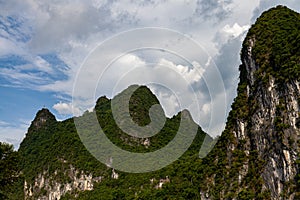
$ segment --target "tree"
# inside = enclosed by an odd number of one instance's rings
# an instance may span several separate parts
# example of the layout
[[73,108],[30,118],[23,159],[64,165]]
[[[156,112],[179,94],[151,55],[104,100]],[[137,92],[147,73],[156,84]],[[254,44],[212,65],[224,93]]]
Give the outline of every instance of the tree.
[[7,199],[7,195],[8,187],[12,185],[17,179],[19,175],[18,157],[18,153],[14,150],[12,145],[5,143],[0,142],[0,199]]

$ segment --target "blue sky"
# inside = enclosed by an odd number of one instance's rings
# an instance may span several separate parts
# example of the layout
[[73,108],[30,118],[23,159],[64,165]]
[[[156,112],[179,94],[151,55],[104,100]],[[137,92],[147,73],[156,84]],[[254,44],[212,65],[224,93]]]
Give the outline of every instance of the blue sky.
[[[92,108],[96,98],[102,95],[112,96],[132,83],[126,80],[136,80],[133,83],[146,84],[157,95],[163,106],[167,115],[171,116],[186,106],[192,110],[192,116],[200,125],[212,135],[217,135],[221,133],[232,101],[236,94],[236,88],[238,81],[239,51],[246,32],[255,20],[264,10],[279,4],[285,5],[299,12],[300,8],[297,0],[278,1],[258,0],[249,1],[229,0],[221,0],[141,1],[118,0],[114,1],[96,0],[66,0],[60,1],[14,0],[6,1],[0,0],[0,141],[12,143],[17,149],[37,111],[43,107],[49,108],[59,120],[65,119],[73,115],[74,110],[78,115],[85,109],[75,106],[72,98],[84,99],[86,109]],[[128,46],[139,39],[143,40],[145,33],[133,30],[133,39],[123,40],[121,45],[117,35],[135,29],[141,29],[147,27],[156,27],[176,31],[198,43],[205,50],[203,54],[190,46],[184,46],[180,47],[191,60],[188,64],[170,52],[154,49],[127,52],[110,65],[105,78],[99,82],[99,77],[92,76],[94,68],[84,68],[87,62],[99,44],[107,44],[105,54],[100,56],[106,57],[111,52],[115,53],[124,46]],[[167,77],[156,67],[164,65],[171,69],[182,77],[192,87],[193,91],[187,90],[176,96],[164,88],[146,83],[145,73],[155,81],[164,80],[164,84],[179,87],[178,80]],[[209,72],[209,67],[196,60],[205,54],[207,62],[212,63],[216,66],[221,76],[225,89],[210,91],[201,78],[203,74],[207,74],[212,83],[216,80],[216,74]],[[75,85],[78,80],[78,74],[83,76],[83,86],[93,79],[98,85],[93,93],[94,97],[86,98],[86,87],[80,94],[73,91]],[[201,114],[193,110],[195,105],[188,106],[186,102],[179,104],[180,95],[189,97],[196,92]],[[166,31],[159,36],[151,37],[154,43],[160,43],[173,37],[171,32]],[[144,67],[142,72],[136,71],[126,79],[125,75],[134,70],[133,66]],[[213,119],[212,108],[218,111],[223,109],[225,114],[221,114]],[[114,91],[112,86],[118,82],[123,84]],[[82,75],[83,68],[87,76]],[[153,70],[148,72],[146,66]]]

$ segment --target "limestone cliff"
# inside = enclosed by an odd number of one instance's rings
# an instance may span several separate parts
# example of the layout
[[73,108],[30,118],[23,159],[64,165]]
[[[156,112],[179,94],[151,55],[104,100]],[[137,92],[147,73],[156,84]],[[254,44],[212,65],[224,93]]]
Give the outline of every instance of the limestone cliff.
[[241,54],[240,81],[238,88],[238,95],[233,104],[225,130],[215,149],[207,159],[214,160],[215,166],[225,168],[218,172],[207,176],[207,187],[201,198],[208,199],[217,197],[224,199],[297,199],[297,176],[299,169],[297,162],[299,158],[300,116],[300,81],[299,77],[300,69],[299,43],[294,43],[293,39],[299,40],[300,28],[299,14],[294,12],[283,6],[279,6],[264,13],[251,28],[244,42]]
[[[25,199],[54,200],[59,200],[63,196],[67,194],[72,194],[76,197],[78,192],[83,191],[90,191],[94,189],[94,184],[102,181],[103,177],[93,177],[92,173],[87,173],[83,171],[80,172],[71,165],[69,169],[65,169],[63,172],[56,170],[53,174],[49,174],[49,172],[45,171],[42,173],[38,174],[33,183],[28,183],[25,179],[24,186],[24,193]],[[62,176],[58,176],[61,172]],[[62,160],[66,163],[68,161]]]
[[[58,123],[54,117],[46,108],[39,111],[20,147],[19,152],[22,158],[20,162],[25,181],[23,187],[26,198],[31,199],[163,199],[280,199],[300,199],[299,155],[300,151],[300,46],[300,15],[285,7],[279,6],[263,13],[249,31],[245,39],[241,53],[240,80],[238,87],[238,94],[232,105],[232,109],[227,120],[226,128],[209,154],[203,159],[199,159],[199,150],[206,134],[198,127],[197,135],[189,149],[178,160],[158,171],[140,174],[117,172],[108,165],[102,164],[91,155],[83,145],[78,135],[72,118]],[[111,100],[103,97],[98,100],[93,113],[85,112],[86,117],[96,112],[98,120],[106,135],[114,144],[125,150],[141,153],[155,151],[168,144],[176,134],[179,126],[181,114],[185,115],[189,114],[184,111],[166,121],[165,125],[160,133],[145,140],[140,140],[128,135],[119,128],[115,122],[111,110]],[[148,88],[142,87],[131,99],[131,116],[139,125],[146,125],[150,123],[149,108],[158,102]],[[122,98],[118,98],[122,104]]]

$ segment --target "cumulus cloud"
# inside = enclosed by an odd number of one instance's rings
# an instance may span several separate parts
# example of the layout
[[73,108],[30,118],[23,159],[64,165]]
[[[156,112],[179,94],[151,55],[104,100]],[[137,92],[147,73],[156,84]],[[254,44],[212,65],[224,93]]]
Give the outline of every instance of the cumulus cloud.
[[[159,53],[151,55],[153,62],[148,62],[139,55],[145,56],[146,52],[139,51],[138,54],[130,53],[123,55],[108,66],[101,69],[94,58],[100,58],[97,54],[90,58],[82,69],[77,81],[78,86],[74,88],[75,94],[73,100],[73,104],[81,110],[85,110],[94,105],[95,99],[100,96],[105,95],[112,98],[115,95],[125,89],[132,84],[147,85],[159,99],[166,114],[170,117],[176,114],[181,110],[185,109],[189,109],[194,120],[210,133],[214,129],[214,135],[220,134],[221,130],[219,124],[224,124],[224,118],[222,110],[225,110],[226,104],[224,85],[222,83],[222,79],[216,79],[218,71],[210,57],[206,57],[204,64],[201,64],[197,61],[187,62],[181,58],[175,61],[164,58]],[[207,87],[207,91],[199,90],[197,86],[202,80]],[[207,68],[210,74],[206,75]],[[95,85],[99,86],[95,89]],[[215,124],[218,128],[214,128]],[[101,73],[101,76],[96,75]],[[214,107],[217,109],[210,109]]]
[[[244,34],[256,17],[264,10],[276,4],[284,4],[296,10],[300,10],[299,3],[295,0],[277,1],[257,0],[250,1],[230,0],[222,0],[214,1],[208,0],[164,1],[156,0],[146,1],[124,0],[109,1],[103,0],[72,1],[68,0],[63,1],[12,0],[1,1],[0,34],[0,62],[8,55],[17,55],[27,62],[6,67],[1,63],[0,75],[6,86],[15,87],[30,88],[36,90],[53,92],[60,96],[71,98],[73,89],[77,82],[77,77],[86,58],[98,45],[122,32],[137,28],[150,27],[160,27],[174,29],[193,39],[203,50],[199,51],[197,47],[192,45],[185,45],[185,37],[178,38],[168,34],[157,34],[154,38],[152,32],[133,35],[129,38],[123,38],[105,47],[105,53],[98,55],[97,59],[103,59],[103,66],[97,63],[88,70],[78,88],[81,92],[79,97],[87,97],[84,102],[88,104],[87,109],[93,106],[96,98],[105,94],[111,97],[129,85],[134,83],[151,85],[150,82],[160,82],[165,85],[171,85],[170,89],[174,89],[172,94],[157,87],[155,93],[161,98],[167,113],[171,115],[181,108],[187,107],[194,111],[193,118],[204,127],[208,127],[211,119],[211,113],[224,105],[228,108],[236,94],[235,89],[238,79],[239,52]],[[121,51],[134,43],[146,44],[145,39],[152,37],[145,46],[150,47],[166,44],[163,49],[172,49],[180,55],[186,55],[191,63],[186,62],[180,57],[169,54],[162,51],[148,52],[133,52]],[[72,113],[72,106],[78,107],[66,101],[57,103],[53,107],[59,114],[68,115]],[[200,109],[203,114],[196,113],[196,102],[183,101],[182,105],[173,102],[181,96],[192,98],[193,91],[197,92],[197,99],[201,102]],[[219,89],[216,82],[216,74],[210,68],[214,60],[225,86],[225,90]],[[225,120],[225,116],[219,116],[210,131],[214,134],[219,134]],[[56,54],[56,61],[52,62],[43,55]],[[106,68],[107,62],[111,64],[100,79],[98,72]],[[66,67],[58,66],[58,62],[64,63]],[[118,58],[119,54],[127,54]],[[94,95],[89,97],[88,91]],[[225,93],[229,95],[224,99]],[[210,58],[210,64],[206,58]],[[91,86],[96,81],[97,83]]]
[[235,23],[231,28],[228,24],[221,30],[225,33],[229,35],[229,37],[231,37],[235,38],[239,36],[249,29],[251,27],[248,25],[241,26],[237,23]]
[[[106,67],[100,77],[96,76],[93,79],[90,75],[91,73],[95,73],[95,69],[90,65],[86,68],[83,71],[79,78],[82,79],[81,84],[78,83],[78,87],[75,88],[76,96],[80,99],[91,97],[97,97],[104,94],[110,97],[112,97],[126,88],[130,85],[135,84],[145,85],[158,84],[170,89],[173,88],[173,92],[176,91],[186,91],[192,95],[193,91],[187,87],[192,87],[193,83],[200,81],[205,70],[205,68],[195,61],[190,64],[186,63],[186,65],[182,64],[177,64],[167,59],[163,58],[158,59],[156,62],[148,62],[137,55],[133,54],[125,54],[107,68]],[[98,79],[98,87],[94,94],[92,89],[87,90],[87,88],[95,87],[95,83]],[[163,93],[158,93],[156,93],[164,97]],[[86,80],[89,75],[90,82]],[[92,101],[84,101],[85,104]],[[86,108],[92,105],[84,105]],[[169,103],[173,103],[170,100]],[[180,110],[176,110],[177,113]]]
[[59,114],[64,115],[72,115],[74,114],[76,116],[82,113],[78,108],[73,107],[72,103],[59,102],[54,105],[53,104],[53,109],[55,109]]
[[188,66],[184,66],[180,64],[177,65],[171,61],[162,58],[158,64],[158,66],[167,66],[178,73],[179,74],[191,85],[195,82],[198,82],[201,78],[202,77],[205,70],[203,67],[201,67],[199,63],[195,61],[191,64],[193,64],[193,67],[192,68]]
[[250,25],[242,25],[242,26],[235,22],[233,25],[226,24],[222,29],[217,32],[214,38],[214,40],[216,44],[217,47],[218,45],[219,52],[222,51],[221,49],[223,45],[225,45],[233,40],[233,39],[238,38],[240,39],[239,43],[242,43],[242,41],[247,32],[250,27]]
[[151,84],[152,85],[148,85],[148,86],[153,93],[155,94],[163,108],[167,117],[171,117],[178,113],[178,112],[180,109],[180,104],[179,100],[174,93],[167,88],[164,87],[159,85]]
[[[38,56],[34,54],[38,54],[52,52],[57,52],[59,56],[71,69],[62,72],[67,76],[67,80],[58,80],[47,82],[47,84],[41,84],[35,83],[37,89],[42,90],[49,90],[71,94],[77,70],[90,50],[94,48],[97,44],[112,35],[132,28],[147,26],[159,26],[173,28],[193,36],[201,42],[210,40],[214,34],[213,30],[218,28],[218,26],[211,27],[204,19],[202,22],[193,21],[195,13],[198,15],[197,19],[212,18],[231,12],[234,1],[209,1],[205,0],[180,2],[154,1],[141,2],[137,1],[72,1],[71,5],[68,1],[49,1],[41,3],[33,0],[19,1],[2,3],[6,16],[20,16],[23,25],[19,28],[19,32],[31,39],[25,43],[23,40],[21,50],[27,53],[34,53],[30,62],[32,66],[39,68]],[[184,51],[197,56],[197,52],[185,47]],[[21,41],[13,41],[11,45],[20,46]],[[213,47],[210,42],[204,47],[208,50]],[[22,16],[18,12],[22,7]],[[49,66],[48,71],[52,70],[53,66]],[[48,63],[40,63],[45,67]],[[151,14],[155,10],[156,16]],[[8,38],[14,38],[11,34]],[[123,43],[128,42],[124,39]]]

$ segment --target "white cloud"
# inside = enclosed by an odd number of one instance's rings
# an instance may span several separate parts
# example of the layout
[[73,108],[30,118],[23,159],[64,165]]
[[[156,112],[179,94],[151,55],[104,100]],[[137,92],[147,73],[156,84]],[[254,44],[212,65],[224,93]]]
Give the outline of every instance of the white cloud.
[[19,52],[19,48],[17,46],[14,42],[2,37],[0,37],[0,44],[1,42],[0,49],[0,56],[11,54],[17,53]]
[[168,88],[166,88],[160,85],[152,84],[148,84],[150,85],[146,85],[149,87],[153,94],[155,94],[161,105],[164,110],[167,117],[171,117],[177,114],[180,110],[181,105],[180,104],[178,97],[173,93],[175,91],[172,91]]
[[1,75],[10,82],[16,85],[24,85],[22,86],[26,88],[30,87],[37,88],[35,87],[34,87],[34,83],[37,83],[42,84],[48,81],[48,78],[46,77],[39,76],[39,74],[28,72],[27,73],[21,72],[18,70],[17,69],[1,68],[0,71],[0,75]]
[[73,112],[75,116],[76,116],[82,113],[79,109],[75,107],[70,103],[69,103],[60,102],[53,105],[53,109],[55,109],[59,114],[64,115],[73,115]]
[[231,37],[235,38],[239,36],[248,30],[251,27],[248,25],[241,26],[237,23],[234,23],[234,25],[230,27],[230,25],[226,24],[222,30],[222,31],[230,37]]
[[205,115],[208,115],[210,112],[211,111],[210,106],[211,106],[210,103],[207,103],[202,106],[202,110]]
[[[251,1],[229,0],[220,0],[216,1],[206,0],[169,1],[139,1],[127,0],[121,1],[89,0],[85,1],[75,0],[58,1],[54,0],[45,1],[29,0],[11,0],[1,2],[0,10],[5,24],[9,25],[7,17],[17,17],[20,27],[10,26],[10,30],[6,31],[0,27],[0,55],[16,54],[26,59],[28,64],[8,69],[0,69],[0,76],[6,80],[6,85],[28,88],[43,91],[50,91],[70,97],[75,84],[78,71],[85,58],[97,45],[116,34],[136,28],[151,27],[160,27],[174,29],[194,39],[206,52],[206,56],[216,60],[229,95],[227,104],[229,108],[233,98],[238,76],[237,70],[239,63],[238,57],[244,32],[249,28],[249,24],[255,22],[252,18],[253,12],[256,8],[255,18],[264,10],[279,3],[285,4],[299,11],[299,4],[296,0],[279,1],[255,0]],[[177,58],[159,55],[155,57],[149,54],[144,57],[129,53],[119,59],[107,70],[103,82],[99,82],[98,88],[86,86],[99,79],[96,72],[106,66],[93,66],[84,78],[85,82],[81,84],[82,97],[86,96],[86,92],[94,91],[95,96],[86,100],[89,108],[95,104],[95,98],[106,94],[111,97],[114,92],[118,92],[133,83],[145,84],[150,80],[172,86],[182,92],[171,95],[167,93],[155,93],[159,96],[166,99],[163,103],[169,114],[173,113],[180,107],[190,107],[194,112],[193,117],[204,127],[208,126],[210,118],[210,110],[224,104],[221,96],[225,91],[213,91],[212,94],[200,84],[203,73],[207,73],[204,63],[197,59],[202,56],[203,52],[199,53],[194,47],[182,45],[181,41],[168,35],[160,35],[148,43],[159,44],[167,40],[172,45],[177,45],[178,52],[186,52],[193,61],[192,65],[201,71],[197,71],[188,64]],[[113,59],[125,45],[129,45],[134,41],[142,41],[150,36],[146,34],[124,39],[106,47],[108,53],[100,56]],[[194,83],[200,89],[197,97],[202,104],[201,108],[204,115],[196,114],[196,104],[186,101],[181,105],[174,103],[176,95],[191,98],[193,93],[186,86]],[[69,69],[59,71],[39,55],[45,53],[54,53],[68,65]],[[72,103],[59,102],[53,106],[60,114],[67,115],[72,113]],[[224,123],[225,117],[219,115],[214,130],[220,130]],[[49,75],[56,75],[62,72],[66,77],[65,79],[55,78],[49,78]],[[209,110],[208,104],[212,97],[216,97]],[[113,88],[118,80],[123,76],[123,81],[119,82],[119,87]],[[31,73],[32,69],[36,69],[39,73]],[[156,65],[149,66],[151,59]],[[213,79],[215,74],[211,74],[208,78]],[[144,70],[139,71],[139,67]]]
[[162,58],[158,64],[158,66],[167,66],[172,69],[179,74],[186,80],[188,81],[190,85],[196,82],[200,81],[200,80],[202,77],[205,70],[203,67],[201,67],[199,63],[195,61],[194,60],[192,64],[194,65],[193,68],[189,67],[190,66],[177,65],[171,61]]
[[[216,44],[216,45],[219,49],[220,52],[222,48],[222,46],[227,44],[232,40],[239,38],[240,41],[238,42],[241,44],[247,32],[247,31],[250,27],[250,25],[244,25],[242,26],[240,25],[236,22],[232,25],[227,24],[218,31],[215,36],[214,40]],[[219,51],[218,53],[220,53]]]
[[[190,19],[198,19],[203,18],[204,14],[207,17],[215,18],[216,16],[206,14],[213,13],[226,13],[229,9],[231,14],[235,11],[230,5],[234,3],[230,1],[219,1],[215,3],[206,0],[198,1],[194,0],[178,2],[156,1],[147,2],[133,1],[72,1],[71,5],[68,1],[48,1],[43,3],[33,0],[26,0],[21,2],[6,2],[4,6],[6,15],[20,15],[18,11],[22,9],[24,24],[32,28],[22,28],[21,30],[32,37],[30,41],[22,45],[25,52],[35,54],[53,52],[58,52],[60,57],[71,68],[67,71],[63,72],[68,76],[68,80],[58,80],[41,85],[36,83],[38,90],[50,90],[63,93],[71,94],[77,70],[90,50],[100,42],[112,35],[132,28],[147,26],[158,26],[172,28],[192,36],[202,44],[206,50],[216,53],[216,51],[212,50],[214,45],[211,41],[217,29],[223,25],[215,22],[213,27],[209,20],[195,21]],[[37,57],[33,54],[32,65],[43,71],[51,72],[51,67],[47,67],[47,63],[39,62]],[[197,52],[185,47],[184,51],[193,54],[197,57]],[[205,8],[205,14],[200,12],[201,8]],[[123,43],[131,43],[124,39]],[[230,21],[229,16],[224,22]],[[16,42],[17,46],[21,42]],[[156,15],[151,14],[155,11]],[[197,11],[197,17],[194,16]]]
[[[203,66],[196,61],[192,61],[192,63],[181,64],[182,60],[176,63],[165,58],[160,58],[162,55],[154,55],[158,57],[155,63],[148,62],[137,55],[133,54],[126,54],[120,57],[101,73],[101,77],[97,76],[99,68],[97,64],[92,62],[88,62],[87,68],[83,68],[83,73],[80,77],[81,81],[75,91],[74,105],[84,110],[94,105],[94,99],[102,95],[112,97],[126,88],[130,85],[134,84],[147,85],[157,97],[161,103],[167,116],[170,117],[176,114],[183,109],[189,109],[194,120],[202,126],[204,130],[212,131],[214,124],[218,125],[218,129],[214,129],[214,135],[220,134],[221,130],[220,127],[224,127],[224,122],[225,116],[222,116],[222,107],[226,110],[226,100],[224,94],[225,91],[218,87],[219,82],[214,80],[201,80],[204,76],[206,68],[212,67],[213,63],[211,57],[208,57]],[[216,86],[212,86],[208,92],[199,90],[196,86],[200,84],[200,81],[207,81],[206,84],[212,83]],[[222,106],[214,110],[214,113],[218,111],[218,115],[214,114],[213,117],[209,106]],[[98,79],[98,87],[94,94],[92,89]],[[140,53],[145,56],[146,52]],[[99,57],[95,55],[96,59]],[[208,76],[207,79],[212,78]]]
[[133,68],[136,67],[147,64],[141,59],[139,57],[132,54],[126,54],[117,60],[119,66],[123,68],[124,67],[129,67]]

